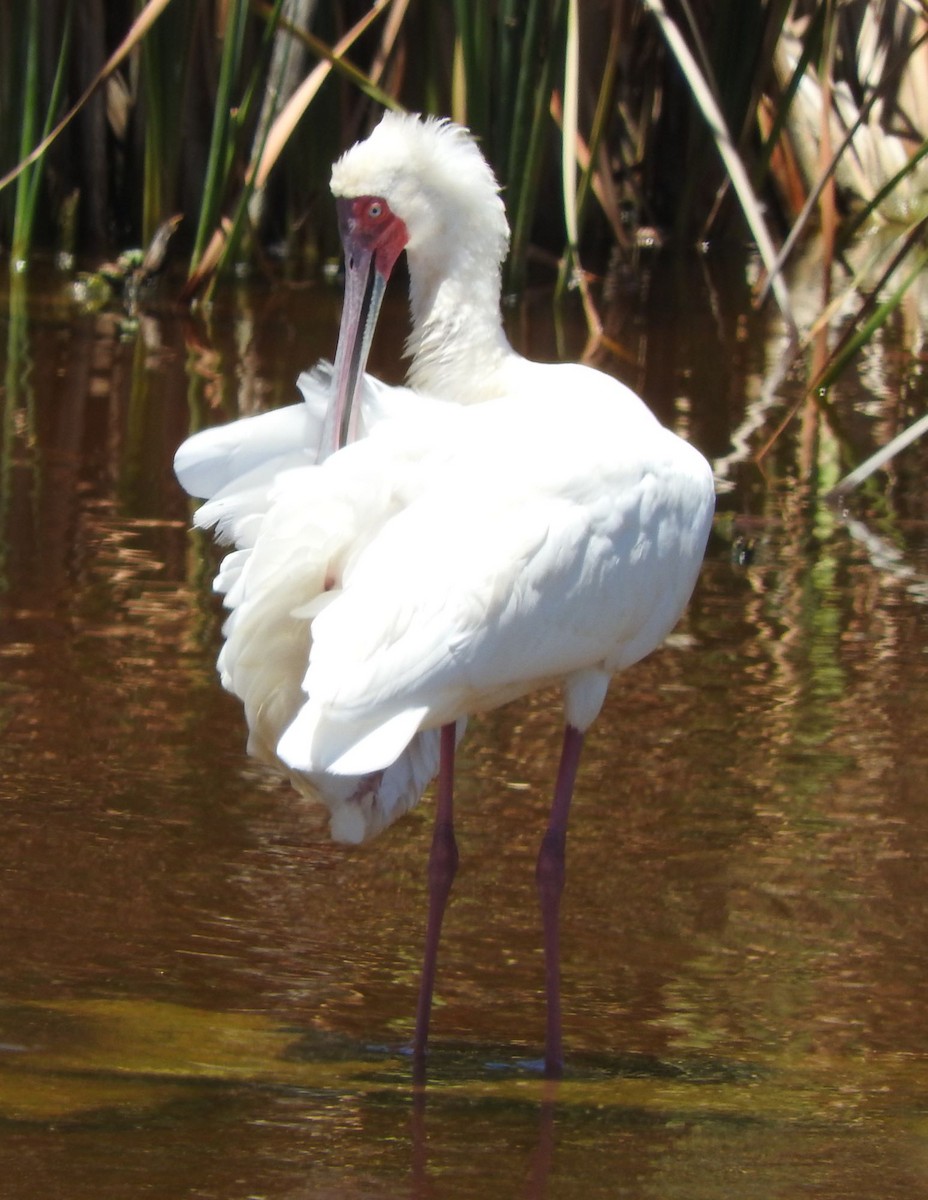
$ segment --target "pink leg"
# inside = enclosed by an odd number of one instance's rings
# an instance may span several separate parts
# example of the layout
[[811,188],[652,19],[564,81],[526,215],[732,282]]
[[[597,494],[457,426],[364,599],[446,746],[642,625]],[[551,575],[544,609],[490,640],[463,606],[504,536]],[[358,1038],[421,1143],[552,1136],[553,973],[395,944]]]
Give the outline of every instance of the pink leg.
[[453,825],[453,784],[456,726],[453,722],[441,728],[440,762],[436,813],[428,869],[429,891],[429,907],[424,956],[417,1010],[413,1049],[413,1068],[414,1082],[424,1082],[425,1065],[432,999],[435,981],[437,959],[442,923],[458,862],[458,854]]
[[547,1008],[545,1073],[548,1078],[560,1077],[563,1067],[560,991],[559,910],[565,877],[565,851],[568,815],[583,742],[583,732],[567,724],[549,822],[537,859],[536,876],[542,919],[545,954],[545,975]]

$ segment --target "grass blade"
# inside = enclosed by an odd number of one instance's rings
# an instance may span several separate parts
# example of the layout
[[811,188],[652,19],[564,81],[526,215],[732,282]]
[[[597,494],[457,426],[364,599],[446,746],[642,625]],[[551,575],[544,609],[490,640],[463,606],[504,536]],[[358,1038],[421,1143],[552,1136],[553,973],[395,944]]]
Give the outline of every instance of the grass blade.
[[195,269],[201,257],[210,230],[218,221],[231,159],[232,141],[228,135],[232,122],[232,95],[234,82],[241,64],[245,27],[245,18],[248,8],[247,0],[234,0],[228,11],[228,20],[224,31],[220,73],[214,105],[213,121],[204,187],[191,261],[191,272]]
[[[24,87],[23,92],[23,116],[20,141],[20,154],[26,153],[35,136],[36,112],[39,100],[38,94],[39,0],[29,0],[27,7],[27,19]],[[39,161],[21,176],[17,185],[14,216],[11,263],[11,271],[18,272],[24,270],[27,262],[34,214],[34,208],[28,203],[35,175],[42,168]]]
[[[820,173],[775,260],[775,271],[779,273],[795,247],[824,191],[830,186],[839,163],[852,144],[855,136],[867,119],[873,106],[899,70],[895,70],[884,77],[882,88],[871,93],[860,107],[854,122],[849,126],[826,166]],[[842,244],[846,244],[861,226],[906,177],[913,172],[920,161],[928,152],[928,140],[916,154],[884,184],[844,230],[842,236]],[[769,274],[758,295],[759,304],[766,297],[773,274]],[[928,34],[924,34],[913,45],[912,52],[928,39]],[[823,111],[823,122],[829,114]]]
[[831,500],[846,494],[865,480],[902,450],[911,444],[928,431],[928,413],[924,415],[840,480],[828,494],[827,498]]
[[[900,283],[887,299],[873,307],[880,291],[901,263],[907,253],[917,246],[928,225],[927,217],[909,231],[902,249],[896,256],[871,294],[866,297],[850,328],[849,334],[833,352],[823,372],[814,381],[809,390],[821,391],[828,388],[840,374],[853,356],[872,336],[896,309],[910,286],[928,265],[928,247],[922,246],[917,250],[912,264]],[[861,323],[862,315],[871,309],[871,316]]]
[[173,8],[145,37],[140,46],[140,63],[141,75],[139,91],[144,113],[141,186],[142,244],[147,245],[169,213],[176,209],[184,140],[176,135],[190,109],[188,80],[194,66],[191,51],[196,26],[193,9],[196,0],[177,0]]
[[[393,0],[377,0],[368,11],[331,49],[311,36],[306,43],[323,58],[293,94],[272,125],[260,157],[249,169],[248,178],[253,177],[256,186],[263,187],[271,170],[277,161],[294,130],[330,72],[336,67],[356,82],[363,80],[368,87],[374,87],[361,72],[343,60],[344,54]],[[400,107],[394,99],[376,89],[376,98],[391,108]]]
[[30,166],[41,158],[49,147],[86,104],[89,99],[101,85],[118,67],[145,35],[172,0],[149,0],[133,23],[123,40],[71,108],[30,153],[23,158],[15,167],[0,178],[0,190],[4,189]]
[[574,269],[579,268],[578,253],[577,174],[576,143],[579,132],[578,122],[579,100],[579,19],[577,0],[568,0],[565,54],[563,125],[561,169],[564,213],[567,236],[567,257]]
[[[10,266],[15,273],[25,269],[30,252],[43,170],[43,160],[39,159],[22,174],[17,182]],[[38,83],[39,3],[30,3],[30,25],[27,31],[26,74],[24,93],[24,118],[21,131],[20,156],[27,154],[35,131],[35,115],[39,101]],[[71,40],[73,4],[69,2],[66,7],[55,74],[47,107],[47,113],[42,133],[43,137],[49,132],[59,105],[68,65]]]
[[531,72],[523,66],[518,82],[513,124],[510,134],[506,199],[512,228],[511,251],[506,266],[507,289],[520,291],[524,282],[526,258],[531,222],[538,196],[538,183],[542,165],[545,133],[549,116],[555,55],[550,52],[542,56],[540,52],[543,36],[551,47],[558,44],[563,37],[566,9],[564,0],[554,0],[548,7],[548,22],[543,25],[541,0],[529,5],[525,29],[526,61],[534,64],[536,69]]
[[[218,221],[205,250],[190,272],[181,294],[183,299],[190,299],[214,273],[226,257],[229,243],[237,237],[251,191],[265,187],[270,173],[310,104],[332,70],[342,68],[354,75],[361,73],[343,61],[343,55],[379,15],[394,0],[377,0],[368,13],[347,32],[331,50],[307,34],[307,44],[321,52],[323,58],[292,95],[272,124],[258,153],[246,173],[244,191],[237,201],[235,218]],[[385,96],[390,107],[398,107],[396,101]]]
[[781,274],[775,271],[776,251],[759,203],[751,185],[745,166],[733,142],[724,117],[709,87],[677,25],[668,15],[662,0],[644,0],[645,5],[657,19],[664,36],[686,79],[692,94],[708,125],[719,153],[727,169],[744,215],[756,243],[763,262],[771,278],[774,295],[791,334],[795,333],[796,324],[788,291]]

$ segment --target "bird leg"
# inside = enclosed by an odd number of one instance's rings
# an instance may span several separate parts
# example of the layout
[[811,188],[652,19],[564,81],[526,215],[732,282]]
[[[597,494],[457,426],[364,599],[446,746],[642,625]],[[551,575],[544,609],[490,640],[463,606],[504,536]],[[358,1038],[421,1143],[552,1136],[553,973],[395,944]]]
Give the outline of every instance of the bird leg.
[[567,724],[549,823],[539,851],[536,868],[536,879],[541,911],[544,940],[547,1015],[546,1030],[545,1074],[549,1078],[561,1077],[563,1065],[560,989],[559,907],[565,879],[565,851],[568,817],[584,736],[580,730]]
[[436,813],[428,866],[429,904],[424,956],[417,1010],[413,1049],[413,1064],[414,1082],[423,1083],[432,1000],[442,922],[458,863],[458,854],[453,825],[453,785],[456,726],[453,722],[441,727],[440,760]]

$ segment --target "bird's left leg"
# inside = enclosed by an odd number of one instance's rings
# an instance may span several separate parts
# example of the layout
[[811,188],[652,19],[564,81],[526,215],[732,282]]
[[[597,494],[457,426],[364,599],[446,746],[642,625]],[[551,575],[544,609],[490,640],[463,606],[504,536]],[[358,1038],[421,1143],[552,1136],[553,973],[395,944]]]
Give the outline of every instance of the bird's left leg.
[[456,726],[453,722],[441,728],[440,760],[436,814],[428,868],[429,892],[429,907],[424,956],[413,1045],[414,1080],[423,1082],[433,992],[442,922],[458,863],[458,854],[453,825],[453,782],[456,739]]
[[546,1032],[545,1075],[551,1078],[561,1076],[563,1065],[560,989],[559,906],[565,878],[565,853],[568,816],[583,743],[583,732],[567,723],[549,823],[537,859],[536,876],[541,912],[544,938],[547,1015]]

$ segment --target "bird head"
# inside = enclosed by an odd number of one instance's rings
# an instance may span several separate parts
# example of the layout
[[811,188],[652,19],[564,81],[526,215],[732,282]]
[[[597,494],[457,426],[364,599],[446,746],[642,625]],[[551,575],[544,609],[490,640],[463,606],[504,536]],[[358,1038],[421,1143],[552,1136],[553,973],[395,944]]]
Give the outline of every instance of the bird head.
[[331,186],[336,202],[346,265],[345,297],[333,382],[336,398],[324,451],[328,453],[355,437],[357,417],[354,401],[366,363],[386,283],[402,250],[408,251],[412,273],[417,269],[424,275],[445,272],[457,254],[485,256],[489,269],[497,272],[508,247],[509,229],[496,178],[467,130],[449,121],[388,112],[367,139],[354,145],[333,166]]

